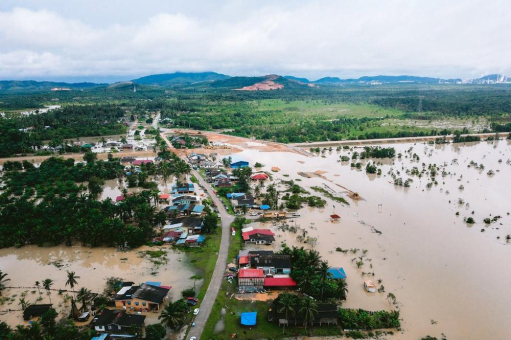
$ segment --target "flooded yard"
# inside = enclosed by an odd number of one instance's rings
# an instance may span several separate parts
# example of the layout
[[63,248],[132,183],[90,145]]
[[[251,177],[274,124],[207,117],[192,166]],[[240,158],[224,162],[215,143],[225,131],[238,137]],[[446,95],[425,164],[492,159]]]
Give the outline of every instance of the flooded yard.
[[[160,248],[167,252],[166,256],[154,259],[143,253],[148,250],[160,250],[155,247],[143,247],[127,252],[117,251],[113,248],[88,248],[79,246],[65,247],[67,246],[47,247],[26,246],[18,249],[10,248],[0,250],[0,270],[7,274],[10,280],[5,286],[20,287],[28,287],[7,289],[2,294],[8,298],[0,308],[0,320],[5,321],[12,326],[24,323],[19,300],[23,294],[25,300],[30,303],[49,303],[50,299],[58,312],[63,316],[67,316],[70,310],[70,302],[66,295],[72,296],[72,292],[65,292],[59,295],[58,289],[66,290],[70,287],[65,285],[67,278],[67,271],[75,271],[79,277],[75,290],[85,287],[95,293],[102,293],[105,288],[106,279],[113,277],[118,277],[137,284],[152,281],[160,282],[164,285],[173,286],[169,294],[172,301],[181,297],[181,291],[194,285],[194,281],[190,278],[198,272],[189,264],[184,254],[176,252],[167,247]],[[39,293],[35,286],[36,281],[42,282],[46,278],[51,278],[54,282],[51,298],[47,296],[46,291],[41,287],[41,298],[38,302]],[[148,323],[158,322],[157,318],[149,317]],[[196,284],[203,284],[200,280]]]
[[[306,157],[293,153],[275,153],[246,150],[237,155],[253,163],[258,162],[265,164],[264,170],[270,172],[271,167],[279,167],[282,171],[273,174],[273,179],[293,180],[313,195],[320,196],[328,202],[324,209],[302,208],[299,217],[287,220],[286,224],[299,228],[296,233],[286,231],[269,221],[263,224],[276,233],[276,245],[262,247],[280,249],[282,241],[288,245],[311,246],[297,241],[297,236],[306,231],[308,236],[318,238],[314,246],[331,265],[344,267],[348,277],[348,297],[343,307],[373,310],[400,308],[402,320],[402,333],[395,335],[394,339],[418,339],[427,335],[441,337],[442,333],[451,339],[508,339],[510,334],[511,298],[505,283],[511,280],[510,247],[511,221],[511,193],[506,182],[511,178],[511,144],[505,140],[496,142],[434,145],[422,144],[407,144],[385,145],[396,149],[396,158],[392,160],[369,159],[338,162],[341,155],[352,157],[353,151],[345,150],[325,152],[323,156]],[[348,207],[311,190],[312,186],[322,187],[336,195],[345,197],[350,203]],[[363,282],[369,279],[385,291],[369,294],[363,288]],[[375,161],[382,175],[370,175],[365,172],[366,163]],[[409,187],[394,185],[395,178],[412,179]],[[355,201],[347,197],[348,192],[343,187],[357,193],[364,199]],[[349,166],[351,162],[362,162],[361,171]],[[334,213],[341,216],[340,222],[332,222],[329,216]],[[298,172],[317,173],[309,178],[297,174]],[[396,302],[387,300],[388,293],[395,294]],[[425,170],[419,179],[414,167]],[[434,163],[436,184],[430,178]],[[471,217],[476,221],[473,225],[464,221]],[[488,218],[491,223],[483,222]]]

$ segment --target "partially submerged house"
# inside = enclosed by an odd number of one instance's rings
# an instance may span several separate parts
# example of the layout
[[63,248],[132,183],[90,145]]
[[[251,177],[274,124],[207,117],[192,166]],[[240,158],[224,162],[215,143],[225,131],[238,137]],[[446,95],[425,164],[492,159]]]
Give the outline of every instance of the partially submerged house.
[[46,313],[52,308],[52,304],[35,304],[28,306],[23,312],[23,318],[26,322],[27,321],[35,317],[40,317]]
[[337,280],[343,280],[347,278],[347,276],[343,268],[341,267],[332,267],[328,269],[328,273],[329,273],[331,278]]
[[129,314],[124,310],[114,310],[104,309],[97,313],[94,318],[91,324],[97,332],[118,333],[129,333],[135,328],[140,329],[141,334],[145,325],[146,315]]
[[116,308],[130,309],[138,311],[142,311],[159,310],[166,299],[170,289],[165,287],[160,287],[147,284],[142,284],[139,286],[124,287],[119,291],[118,291],[114,299]]

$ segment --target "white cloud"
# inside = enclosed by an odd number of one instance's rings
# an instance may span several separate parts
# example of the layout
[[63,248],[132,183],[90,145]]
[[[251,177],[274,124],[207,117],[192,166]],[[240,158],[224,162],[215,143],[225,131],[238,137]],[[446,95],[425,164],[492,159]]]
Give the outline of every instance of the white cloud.
[[112,9],[110,24],[99,25],[86,17],[63,15],[56,9],[11,8],[0,13],[0,78],[17,78],[22,77],[142,74],[158,72],[211,70],[232,74],[250,74],[273,73],[303,75],[313,78],[326,75],[335,75],[344,77],[371,74],[395,74],[402,73],[448,77],[474,77],[488,72],[511,73],[511,42],[508,38],[511,22],[507,16],[511,9],[511,3],[499,0],[489,2],[481,0],[426,1],[398,0],[362,0],[358,1],[322,1],[311,3],[285,2],[256,4],[249,2],[224,3],[216,12],[207,13],[186,9],[152,14],[130,24]]

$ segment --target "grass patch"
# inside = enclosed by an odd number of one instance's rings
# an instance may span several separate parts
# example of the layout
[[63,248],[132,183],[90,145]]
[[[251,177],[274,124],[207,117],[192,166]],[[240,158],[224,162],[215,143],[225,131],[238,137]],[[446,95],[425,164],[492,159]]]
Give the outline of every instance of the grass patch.
[[347,200],[342,197],[338,197],[331,194],[331,193],[324,189],[316,186],[312,186],[311,189],[318,192],[322,193],[325,196],[337,202],[349,205],[349,203]]
[[180,247],[179,250],[185,252],[191,264],[195,267],[200,270],[200,275],[198,274],[191,277],[197,280],[204,279],[204,283],[197,295],[197,296],[201,302],[203,297],[204,297],[212,276],[218,256],[221,240],[221,229],[220,227],[216,229],[215,234],[207,234],[206,237],[205,244],[201,247]]

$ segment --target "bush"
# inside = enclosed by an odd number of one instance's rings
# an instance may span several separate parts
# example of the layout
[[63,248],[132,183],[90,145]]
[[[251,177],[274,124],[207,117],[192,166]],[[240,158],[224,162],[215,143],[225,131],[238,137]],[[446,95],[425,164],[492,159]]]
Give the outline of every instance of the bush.
[[183,298],[194,297],[195,297],[195,289],[191,287],[191,288],[186,289],[181,292],[181,293],[183,297]]
[[468,217],[470,218],[467,218],[466,223],[470,224],[474,224],[475,222],[475,221],[472,217]]

